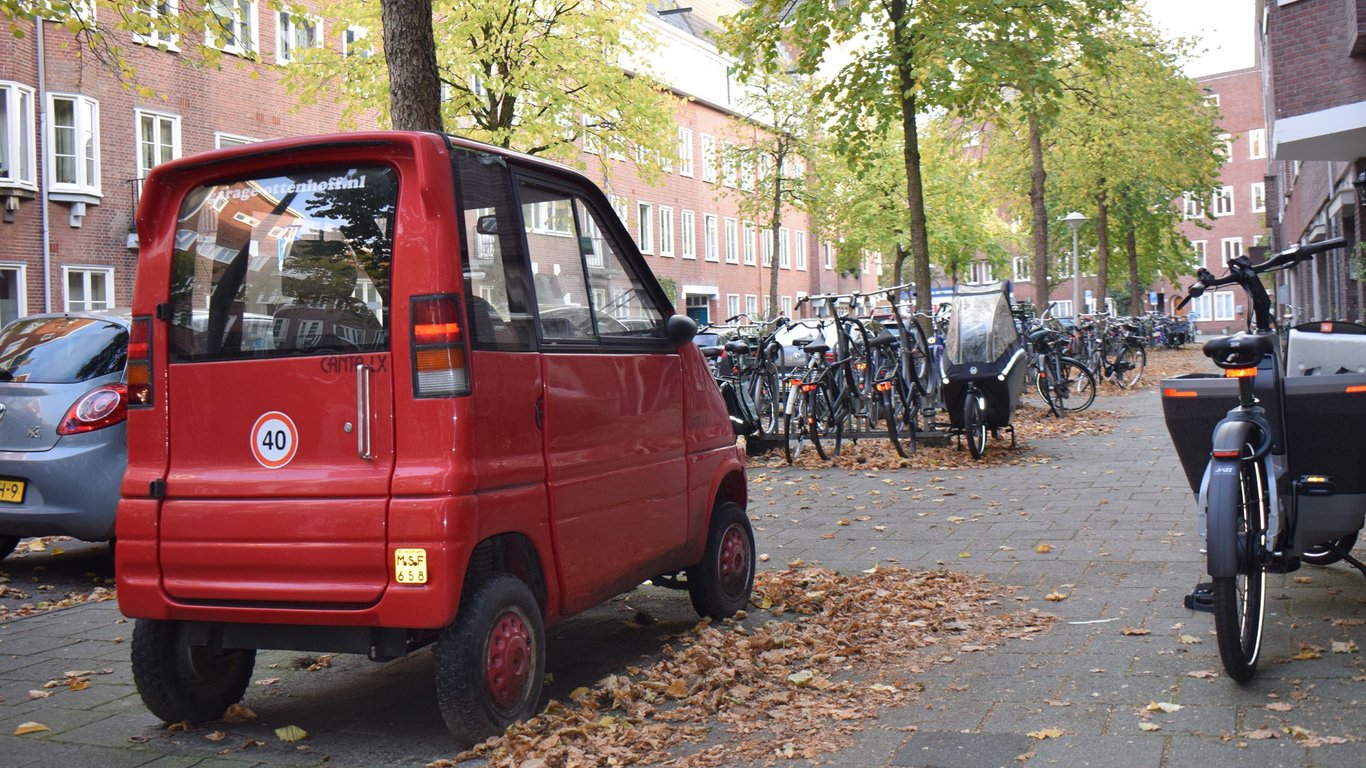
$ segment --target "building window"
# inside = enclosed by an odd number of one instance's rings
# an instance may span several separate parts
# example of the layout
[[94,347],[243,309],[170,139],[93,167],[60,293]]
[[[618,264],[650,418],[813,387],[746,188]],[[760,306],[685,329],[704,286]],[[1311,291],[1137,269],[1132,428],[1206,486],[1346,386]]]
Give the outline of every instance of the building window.
[[1190,305],[1188,316],[1195,320],[1204,321],[1212,320],[1212,302],[1210,294],[1204,294],[1193,299]]
[[771,268],[773,263],[773,237],[771,228],[764,228],[759,234],[762,265],[765,268]]
[[1208,268],[1207,260],[1207,241],[1203,240],[1191,241],[1191,247],[1195,257],[1194,265],[1193,266],[1197,268],[1201,267]]
[[1204,213],[1203,206],[1200,200],[1191,193],[1187,192],[1182,195],[1183,203],[1183,218],[1189,219],[1204,218]]
[[26,299],[26,265],[17,263],[0,264],[0,325],[6,325],[12,321],[28,314]]
[[1234,195],[1232,186],[1225,185],[1218,191],[1213,194],[1211,210],[1214,217],[1220,217],[1234,214]]
[[582,118],[583,132],[583,152],[591,154],[600,154],[600,145],[598,137],[592,131],[597,122],[590,116],[585,114]]
[[137,4],[137,10],[140,14],[138,21],[140,29],[132,34],[133,41],[140,44],[164,48],[168,50],[178,50],[178,35],[171,30],[175,23],[169,19],[178,15],[178,0],[155,0],[151,2],[141,2]]
[[1216,321],[1231,321],[1235,319],[1235,294],[1231,291],[1221,291],[1215,293],[1213,297],[1213,319]]
[[717,182],[717,159],[716,142],[713,137],[706,135],[701,135],[701,177],[703,181],[713,183]]
[[756,232],[755,225],[751,222],[744,222],[742,226],[742,234],[741,236],[742,244],[743,264],[750,266],[756,265],[755,238]]
[[653,232],[653,208],[651,204],[644,202],[638,202],[638,245],[642,253],[653,253],[654,245],[652,236]]
[[738,264],[740,260],[738,234],[738,223],[736,219],[730,218],[725,218],[723,224],[725,256],[725,262],[732,264]]
[[1221,253],[1223,261],[1225,265],[1234,259],[1243,256],[1243,241],[1241,237],[1221,238]]
[[1073,317],[1073,305],[1071,299],[1064,299],[1053,302],[1055,306],[1053,311],[1049,316],[1056,317]]
[[742,152],[739,158],[739,182],[741,190],[750,191],[755,191],[755,160],[754,156],[755,150],[752,148],[745,148]]
[[791,317],[793,302],[792,297],[784,296],[780,298],[781,315],[785,317]]
[[373,46],[368,41],[368,29],[362,26],[348,26],[344,31],[342,37],[342,57],[356,56],[363,57],[373,56],[374,52]]
[[81,95],[49,94],[50,119],[48,141],[47,158],[53,192],[100,196],[99,108],[97,101]]
[[737,151],[735,145],[730,142],[722,142],[722,158],[721,156],[723,185],[730,188],[734,188],[738,186],[739,175]]
[[793,246],[793,251],[795,266],[796,270],[806,271],[807,265],[806,233],[802,231],[797,231],[794,233]]
[[324,38],[322,33],[323,23],[321,18],[290,13],[281,10],[277,15],[276,54],[277,62],[283,64],[296,61],[304,49],[320,47]]
[[1233,137],[1229,134],[1220,134],[1218,138],[1223,163],[1231,162],[1233,158]]
[[205,44],[219,48],[225,52],[248,57],[253,56],[258,50],[257,4],[255,0],[210,0],[206,7],[214,18],[210,22],[207,30]]
[[972,284],[982,284],[994,282],[992,265],[988,262],[984,261],[975,261],[970,263],[969,268],[969,275],[968,282]]
[[1251,204],[1251,211],[1255,213],[1262,213],[1266,211],[1265,188],[1265,182],[1257,182],[1251,184],[1250,190]]
[[180,120],[178,116],[135,109],[136,121],[138,126],[137,147],[138,179],[145,179],[152,168],[162,163],[178,158],[181,153],[180,128]]
[[823,268],[828,271],[833,270],[835,261],[835,249],[832,243],[828,241],[823,244]]
[[1262,159],[1266,157],[1266,133],[1265,129],[1253,129],[1248,132],[1249,156],[1250,159]]
[[758,299],[756,295],[748,294],[745,297],[745,312],[753,318],[757,316],[758,308]]
[[64,300],[64,311],[91,311],[114,307],[113,284],[114,269],[104,267],[81,267],[69,266],[63,268],[66,293]]
[[727,294],[727,317],[732,318],[741,314],[740,305],[741,307],[741,297],[737,294]]
[[681,210],[679,225],[680,230],[682,259],[696,259],[695,234],[695,216],[693,211],[687,210]]
[[704,256],[706,261],[715,262],[719,260],[717,217],[713,214],[704,214]]
[[257,139],[231,134],[215,132],[215,148],[221,148],[245,145],[259,141]]
[[789,231],[786,227],[779,227],[778,251],[779,267],[782,269],[790,269],[791,265],[790,256]]
[[678,170],[680,175],[691,177],[694,173],[694,162],[693,135],[690,128],[680,127],[678,133],[678,143],[677,152],[679,165]]
[[1204,97],[1205,103],[1209,106],[1216,108],[1220,107],[1220,98],[1218,94],[1209,94]]
[[1031,278],[1032,261],[1031,257],[1025,256],[1017,256],[1012,259],[1012,272],[1014,281],[1019,282],[1029,282]]
[[659,255],[665,257],[672,257],[674,253],[674,236],[673,211],[672,207],[660,206],[659,211]]
[[20,187],[36,189],[35,117],[34,108],[35,92],[33,88],[13,82],[0,82],[0,187]]

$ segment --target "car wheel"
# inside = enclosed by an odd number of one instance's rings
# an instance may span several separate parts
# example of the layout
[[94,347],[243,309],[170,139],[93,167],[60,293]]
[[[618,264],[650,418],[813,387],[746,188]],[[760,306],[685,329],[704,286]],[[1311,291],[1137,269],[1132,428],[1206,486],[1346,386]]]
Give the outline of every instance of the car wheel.
[[0,560],[2,560],[14,551],[22,537],[14,536],[0,536]]
[[230,705],[240,701],[250,681],[256,654],[256,650],[216,650],[209,646],[191,644],[191,625],[183,622],[140,619],[135,624],[131,653],[132,672],[137,690],[148,710],[163,721],[170,723],[186,721],[195,723],[218,719]]
[[698,614],[718,621],[732,616],[748,604],[753,585],[755,569],[754,541],[749,519],[742,508],[736,503],[727,501],[717,507],[712,516],[703,560],[686,570],[691,601]]
[[499,733],[513,723],[532,717],[539,702],[545,667],[543,620],[540,607],[527,584],[510,574],[496,573],[484,580],[462,604],[455,621],[441,632],[434,652],[437,699],[446,726],[462,745],[470,746]]

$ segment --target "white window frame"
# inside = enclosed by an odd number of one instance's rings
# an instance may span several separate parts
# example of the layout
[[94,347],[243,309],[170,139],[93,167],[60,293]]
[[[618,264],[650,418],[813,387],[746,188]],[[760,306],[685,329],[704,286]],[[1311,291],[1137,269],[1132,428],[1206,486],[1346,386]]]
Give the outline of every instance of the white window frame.
[[37,191],[37,165],[35,133],[35,114],[36,92],[34,88],[17,82],[0,81],[0,90],[5,96],[6,112],[0,119],[4,121],[3,129],[4,145],[0,147],[0,159],[5,161],[0,169],[0,187],[16,187]]
[[736,147],[732,142],[722,141],[721,147],[722,185],[729,188],[737,188],[739,181],[738,159],[736,155]]
[[[292,14],[285,10],[276,11],[276,61],[280,64],[289,64],[298,60],[297,51],[302,49],[323,47],[325,39],[324,19],[320,16]],[[311,42],[296,39],[297,34],[310,27],[313,33]]]
[[701,178],[704,182],[717,183],[717,150],[715,138],[709,135],[703,134],[700,139],[701,143]]
[[1220,243],[1221,247],[1221,253],[1222,263],[1218,266],[1222,267],[1234,258],[1244,255],[1243,237],[1232,237],[1230,238],[1222,238]]
[[[63,312],[88,311],[111,308],[116,306],[114,275],[114,267],[86,265],[64,265],[62,271]],[[72,273],[79,273],[83,275],[82,281],[84,294],[89,297],[93,276],[102,276],[105,283],[105,300],[101,306],[95,306],[89,298],[81,302],[79,306],[74,305],[69,289]]]
[[[99,102],[93,98],[79,94],[49,92],[47,102],[48,116],[44,163],[48,170],[48,182],[51,193],[97,198],[101,197]],[[75,181],[59,181],[56,177],[56,131],[67,126],[58,126],[55,119],[55,103],[59,100],[71,100],[73,104],[75,154],[74,159]],[[90,152],[82,152],[82,138],[89,142]]]
[[738,226],[738,222],[735,218],[725,217],[723,223],[724,258],[727,264],[738,264],[740,260]]
[[15,272],[16,301],[14,317],[6,320],[11,320],[26,316],[29,312],[27,304],[27,265],[19,262],[0,262],[0,271],[11,270]]
[[757,316],[758,308],[758,297],[754,294],[746,294],[744,298],[745,300],[745,312],[753,318]]
[[205,5],[205,12],[223,18],[225,14],[218,14],[214,7],[220,7],[227,11],[226,17],[230,19],[231,30],[234,42],[220,45],[215,34],[222,31],[215,26],[206,27],[205,36],[205,44],[230,54],[251,58],[259,52],[259,17],[257,0],[209,0]]
[[1250,185],[1250,211],[1254,213],[1263,213],[1266,211],[1265,188],[1265,182],[1255,182]]
[[1218,135],[1217,139],[1222,146],[1222,152],[1223,162],[1226,163],[1233,161],[1233,136],[1227,133]]
[[778,254],[779,269],[790,269],[791,265],[790,242],[789,244],[790,232],[786,227],[779,227]]
[[583,152],[596,155],[601,154],[601,148],[597,137],[589,130],[593,123],[593,118],[586,114],[582,116],[581,123],[583,127],[582,146]]
[[1213,321],[1212,302],[1211,294],[1206,293],[1194,298],[1190,304],[1188,314],[1193,316],[1197,322]]
[[1018,283],[1031,282],[1032,268],[1032,257],[1028,256],[1017,256],[1012,258],[1012,271],[1013,281]]
[[741,314],[740,305],[741,307],[741,298],[739,294],[727,294],[727,317],[734,317]]
[[756,256],[755,243],[756,229],[753,222],[745,221],[741,227],[741,247],[743,264],[747,266],[756,266]]
[[638,201],[637,205],[638,219],[638,245],[641,252],[645,254],[652,254],[654,250],[653,233],[654,221],[652,204],[644,201]]
[[1211,214],[1215,218],[1235,215],[1234,188],[1230,185],[1223,185],[1220,190],[1213,193],[1210,210]]
[[681,241],[681,258],[688,259],[696,259],[696,249],[695,212],[685,209],[680,211],[679,225]]
[[771,227],[766,227],[759,230],[759,237],[761,262],[763,269],[771,268],[773,264],[773,250],[772,231]]
[[1200,267],[1209,268],[1208,260],[1208,242],[1205,240],[1191,240],[1190,244],[1196,260],[1194,263],[1196,267]]
[[1248,130],[1248,135],[1249,155],[1249,159],[1264,159],[1266,156],[1266,130],[1262,128]]
[[227,147],[244,145],[257,142],[259,139],[233,134],[222,132],[214,132],[215,148],[219,149]]
[[1204,218],[1204,207],[1200,199],[1190,192],[1187,192],[1182,194],[1183,208],[1183,218],[1188,219]]
[[704,258],[706,262],[719,262],[719,244],[718,217],[714,214],[707,213],[703,217],[704,230],[703,234]]
[[1071,299],[1063,299],[1053,302],[1055,306],[1055,311],[1051,313],[1051,317],[1074,317],[1072,309],[1073,305]]
[[168,51],[178,51],[179,36],[173,32],[168,35],[155,27],[157,20],[163,17],[179,16],[179,0],[153,0],[153,2],[139,2],[136,11],[145,15],[151,20],[152,25],[146,34],[136,32],[132,34],[133,41],[138,44],[161,48]]
[[691,128],[681,127],[678,130],[678,145],[677,149],[678,161],[678,171],[679,175],[690,177],[694,176],[694,161],[693,134]]
[[806,232],[798,230],[793,233],[793,256],[795,269],[799,271],[807,271],[807,265]]
[[[370,57],[374,55],[373,43],[360,47],[360,43],[369,39],[369,31],[367,27],[356,25],[349,25],[341,32],[341,52],[343,57],[353,56]],[[358,47],[358,50],[351,50]]]
[[827,241],[823,245],[823,269],[827,271],[833,271],[836,260],[835,256],[836,252],[833,242]]
[[674,257],[674,223],[672,206],[659,206],[658,214],[659,220],[659,256],[664,257]]
[[[139,184],[145,179],[152,168],[161,163],[181,157],[181,117],[177,115],[142,109],[135,109],[135,138],[137,170]],[[153,121],[154,145],[150,148],[144,140],[143,128],[144,121]],[[165,148],[160,142],[160,129],[163,124],[169,124],[171,128],[170,146]],[[161,156],[164,150],[169,150],[170,157]],[[155,156],[148,156],[149,149]]]
[[781,315],[785,317],[790,317],[792,313],[793,298],[788,296],[782,296],[780,299]]
[[1235,306],[1236,308],[1236,296],[1234,291],[1218,291],[1213,294],[1213,320],[1221,322],[1228,322],[1236,319]]

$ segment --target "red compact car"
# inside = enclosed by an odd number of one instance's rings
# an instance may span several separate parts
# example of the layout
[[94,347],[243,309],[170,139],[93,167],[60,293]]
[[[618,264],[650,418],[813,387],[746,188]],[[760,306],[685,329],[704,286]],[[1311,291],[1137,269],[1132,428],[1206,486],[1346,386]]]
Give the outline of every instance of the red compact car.
[[544,628],[650,579],[687,588],[700,615],[729,617],[749,600],[755,560],[742,455],[735,447],[727,413],[692,338],[697,326],[674,310],[602,192],[580,174],[551,163],[439,134],[391,132],[297,138],[231,148],[170,162],[151,171],[138,209],[139,259],[127,367],[129,459],[117,518],[117,587],[123,613],[138,619],[131,652],[136,685],[149,710],[166,721],[214,719],[248,686],[257,649],[356,652],[387,661],[435,642],[438,699],[445,721],[462,741],[474,742],[536,712],[544,670]]

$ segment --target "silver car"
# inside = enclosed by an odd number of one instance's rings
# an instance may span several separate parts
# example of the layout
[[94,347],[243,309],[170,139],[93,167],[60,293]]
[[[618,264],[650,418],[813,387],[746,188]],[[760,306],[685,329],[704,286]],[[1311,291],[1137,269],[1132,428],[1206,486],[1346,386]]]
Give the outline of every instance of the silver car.
[[112,540],[120,485],[127,459],[125,374],[130,321],[127,312],[110,311],[35,315],[15,320],[0,330],[0,559],[12,552],[22,537],[65,535],[88,541]]

